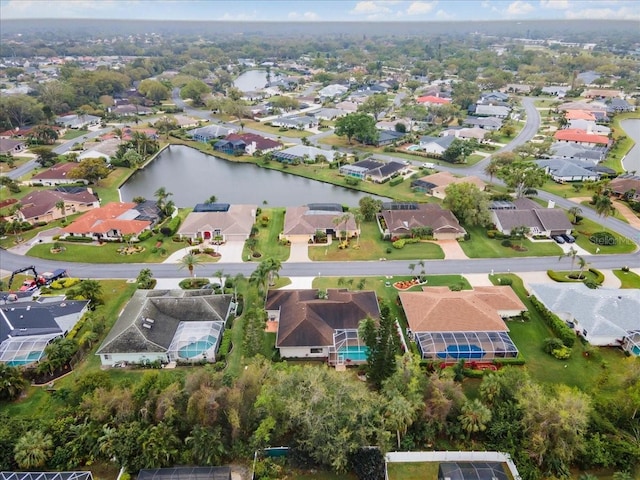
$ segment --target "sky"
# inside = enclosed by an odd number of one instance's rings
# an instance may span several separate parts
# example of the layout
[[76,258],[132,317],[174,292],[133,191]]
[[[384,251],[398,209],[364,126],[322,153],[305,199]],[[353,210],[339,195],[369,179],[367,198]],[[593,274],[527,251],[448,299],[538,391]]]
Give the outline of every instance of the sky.
[[351,1],[347,0],[238,0],[234,1],[218,0],[0,0],[0,18],[4,20],[40,18],[82,18],[119,19],[229,21],[364,21],[483,21],[487,20],[600,19],[637,20],[640,28],[640,0],[424,0],[420,1],[382,0]]

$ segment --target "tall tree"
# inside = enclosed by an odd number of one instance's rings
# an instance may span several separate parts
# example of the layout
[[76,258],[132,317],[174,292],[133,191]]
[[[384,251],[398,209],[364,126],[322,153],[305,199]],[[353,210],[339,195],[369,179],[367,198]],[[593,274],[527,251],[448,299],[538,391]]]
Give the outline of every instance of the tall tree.
[[203,98],[206,93],[210,93],[210,89],[205,83],[200,80],[194,79],[187,83],[180,91],[180,95],[183,100],[191,99],[194,106],[199,106],[203,105]]
[[539,167],[534,163],[530,162],[515,161],[501,167],[496,175],[503,180],[508,187],[514,189],[517,198],[522,198],[527,190],[533,188],[541,187],[547,179],[547,175],[543,169]]
[[375,320],[369,317],[363,320],[359,327],[359,335],[362,339],[369,349],[367,364],[367,379],[376,389],[380,389],[384,380],[391,376],[396,368],[396,355],[400,353],[400,346],[395,321],[391,316],[389,306],[384,303],[380,307],[380,319],[377,325]]
[[478,399],[466,401],[462,406],[461,413],[458,418],[461,424],[463,429],[467,434],[470,439],[471,434],[486,430],[488,424],[491,419],[491,410],[487,407]]
[[611,215],[615,215],[616,210],[610,197],[606,194],[602,194],[597,196],[595,204],[595,209],[599,216],[606,218]]
[[14,450],[15,461],[21,469],[32,470],[44,467],[51,456],[53,452],[53,441],[50,435],[46,434],[41,430],[29,430],[20,437],[16,443]]
[[377,139],[377,131],[375,127],[375,122],[374,118],[364,113],[350,113],[338,119],[337,118],[334,133],[338,136],[346,136],[349,144],[351,144],[352,139],[356,138],[363,143],[369,143]]
[[60,213],[63,218],[63,220],[66,220],[66,205],[64,201],[65,200],[60,200],[55,203],[55,207],[60,211]]
[[100,180],[107,177],[111,171],[108,166],[104,158],[87,158],[79,162],[80,163],[69,172],[69,178],[79,179],[83,179],[90,183],[98,184]]
[[374,198],[370,196],[363,196],[359,201],[359,208],[364,220],[368,222],[375,221],[377,213],[380,211],[382,205],[382,201]]
[[19,396],[23,392],[27,385],[27,383],[22,376],[19,369],[4,362],[0,362],[0,399],[5,400],[13,400]]
[[453,183],[446,187],[444,203],[463,224],[468,225],[476,225],[487,226],[491,221],[488,196],[485,193],[479,190],[477,186],[471,183],[464,182],[460,183]]
[[102,289],[102,285],[98,281],[94,280],[86,279],[81,282],[76,288],[79,295],[86,299],[90,301],[90,308],[95,309],[99,305],[103,304]]
[[369,114],[372,114],[376,122],[378,121],[378,116],[382,113],[388,108],[389,98],[387,94],[380,93],[369,96],[358,108],[358,111]]
[[187,255],[183,256],[180,260],[178,264],[179,269],[184,269],[184,268],[188,269],[190,278],[195,276],[195,267],[201,264],[202,260],[196,255],[192,253],[188,253]]

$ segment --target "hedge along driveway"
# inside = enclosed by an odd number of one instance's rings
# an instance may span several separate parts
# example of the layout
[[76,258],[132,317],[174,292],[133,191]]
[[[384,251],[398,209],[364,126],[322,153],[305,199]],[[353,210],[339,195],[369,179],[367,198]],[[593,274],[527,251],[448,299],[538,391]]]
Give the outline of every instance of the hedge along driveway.
[[361,227],[361,235],[359,240],[355,238],[350,239],[348,248],[340,250],[338,247],[340,242],[335,239],[331,245],[320,245],[309,247],[309,258],[313,261],[352,261],[377,260],[384,258],[391,260],[436,259],[444,259],[444,253],[438,244],[430,242],[423,242],[412,244],[407,244],[401,249],[392,248],[392,242],[382,240],[376,222],[362,222]]
[[[551,241],[535,242],[525,239],[521,245],[528,250],[521,252],[512,248],[502,246],[500,239],[491,239],[487,237],[487,233],[484,228],[476,226],[471,227],[463,226],[472,237],[469,241],[460,242],[460,245],[465,253],[469,258],[502,258],[523,257],[546,256],[559,256],[563,254],[562,250],[556,243]],[[521,244],[520,240],[516,239],[511,239],[512,244],[516,246]]]

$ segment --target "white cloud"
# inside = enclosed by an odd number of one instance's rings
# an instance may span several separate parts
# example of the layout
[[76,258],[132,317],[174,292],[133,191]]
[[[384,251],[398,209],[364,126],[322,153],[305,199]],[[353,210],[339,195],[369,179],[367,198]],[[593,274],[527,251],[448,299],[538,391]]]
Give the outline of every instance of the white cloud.
[[565,10],[569,9],[570,5],[568,0],[540,0],[540,6],[543,8],[561,10]]
[[613,20],[640,20],[640,10],[632,7],[622,7],[618,9],[606,8],[580,9],[570,10],[565,12],[566,18],[571,19],[590,19]]
[[438,10],[435,16],[438,20],[448,21],[451,20],[455,20],[457,15],[449,13],[441,9],[439,10]]
[[531,4],[521,0],[518,0],[513,2],[508,6],[507,10],[507,14],[513,16],[524,15],[533,11],[534,7]]
[[388,2],[374,1],[359,1],[350,13],[355,14],[361,14],[370,15],[375,14],[388,13],[392,10],[387,6]]
[[314,12],[308,11],[301,14],[297,12],[290,12],[288,15],[288,19],[292,20],[305,21],[316,21],[320,20],[320,18],[318,14]]
[[413,1],[407,9],[407,15],[419,15],[426,14],[432,11],[435,6],[437,2],[419,1]]

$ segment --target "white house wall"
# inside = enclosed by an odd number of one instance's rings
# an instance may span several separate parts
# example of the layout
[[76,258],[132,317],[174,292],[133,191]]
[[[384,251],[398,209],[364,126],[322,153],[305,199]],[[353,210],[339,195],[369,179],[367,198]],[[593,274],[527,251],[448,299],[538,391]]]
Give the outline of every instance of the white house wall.
[[316,347],[279,347],[280,355],[283,358],[324,358],[329,356],[328,347],[322,347],[322,353],[311,353],[311,349]]

